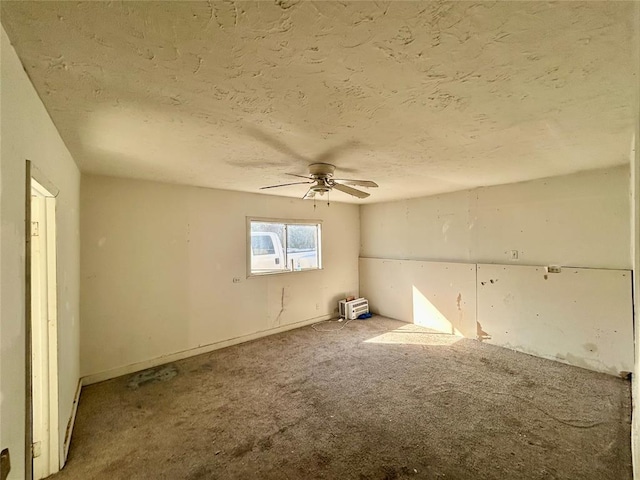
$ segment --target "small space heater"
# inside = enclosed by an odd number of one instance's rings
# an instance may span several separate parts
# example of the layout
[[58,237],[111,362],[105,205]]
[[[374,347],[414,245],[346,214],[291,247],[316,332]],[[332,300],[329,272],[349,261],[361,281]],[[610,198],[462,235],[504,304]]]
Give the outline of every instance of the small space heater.
[[339,302],[339,311],[340,317],[349,320],[357,319],[359,315],[369,312],[368,300],[364,298],[359,298],[351,301],[341,300]]

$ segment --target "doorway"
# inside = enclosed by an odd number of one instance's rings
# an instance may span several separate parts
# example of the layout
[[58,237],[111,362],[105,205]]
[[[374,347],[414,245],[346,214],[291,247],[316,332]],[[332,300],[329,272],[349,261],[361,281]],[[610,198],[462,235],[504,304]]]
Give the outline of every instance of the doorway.
[[57,324],[56,229],[56,199],[51,189],[46,188],[31,176],[30,185],[31,192],[30,201],[30,280],[31,368],[31,449],[33,479],[38,480],[59,471],[58,385]]

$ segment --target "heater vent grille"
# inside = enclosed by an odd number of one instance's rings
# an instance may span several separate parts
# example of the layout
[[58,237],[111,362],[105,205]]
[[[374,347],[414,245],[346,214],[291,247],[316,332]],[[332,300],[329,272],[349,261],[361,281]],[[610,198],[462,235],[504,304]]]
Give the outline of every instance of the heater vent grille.
[[364,298],[359,298],[348,302],[344,300],[339,301],[339,309],[340,317],[350,320],[355,319],[360,315],[369,312],[368,300]]

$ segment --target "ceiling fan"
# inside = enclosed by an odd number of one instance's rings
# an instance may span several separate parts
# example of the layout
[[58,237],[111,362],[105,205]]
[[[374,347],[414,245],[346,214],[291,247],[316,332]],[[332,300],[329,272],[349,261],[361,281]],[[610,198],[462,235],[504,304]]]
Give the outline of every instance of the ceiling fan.
[[370,194],[348,186],[353,185],[365,187],[379,187],[376,183],[368,180],[340,179],[333,178],[336,166],[325,163],[313,163],[309,165],[309,175],[306,176],[294,174],[286,174],[288,175],[305,179],[308,181],[300,182],[296,182],[262,187],[259,189],[265,189],[276,188],[293,185],[311,184],[310,188],[302,199],[311,199],[315,198],[316,194],[323,195],[335,189],[347,194],[363,199],[369,197]]

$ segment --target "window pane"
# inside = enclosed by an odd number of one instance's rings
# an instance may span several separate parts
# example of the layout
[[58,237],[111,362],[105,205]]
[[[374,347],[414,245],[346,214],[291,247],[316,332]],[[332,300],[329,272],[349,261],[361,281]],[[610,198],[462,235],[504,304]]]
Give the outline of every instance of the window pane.
[[291,270],[316,269],[319,267],[318,263],[318,244],[317,225],[301,225],[291,224],[287,226],[287,253],[288,265]]
[[252,242],[253,254],[256,255],[274,254],[275,252],[273,242],[269,236],[261,235],[252,236]]
[[285,225],[281,223],[261,222],[251,222],[251,273],[263,273],[283,271],[287,269],[284,247],[285,231]]
[[295,271],[321,269],[321,239],[320,224],[311,223],[287,223],[283,221],[250,220],[249,227],[250,242],[248,250],[249,257],[248,262],[251,275],[257,275],[279,273]]

